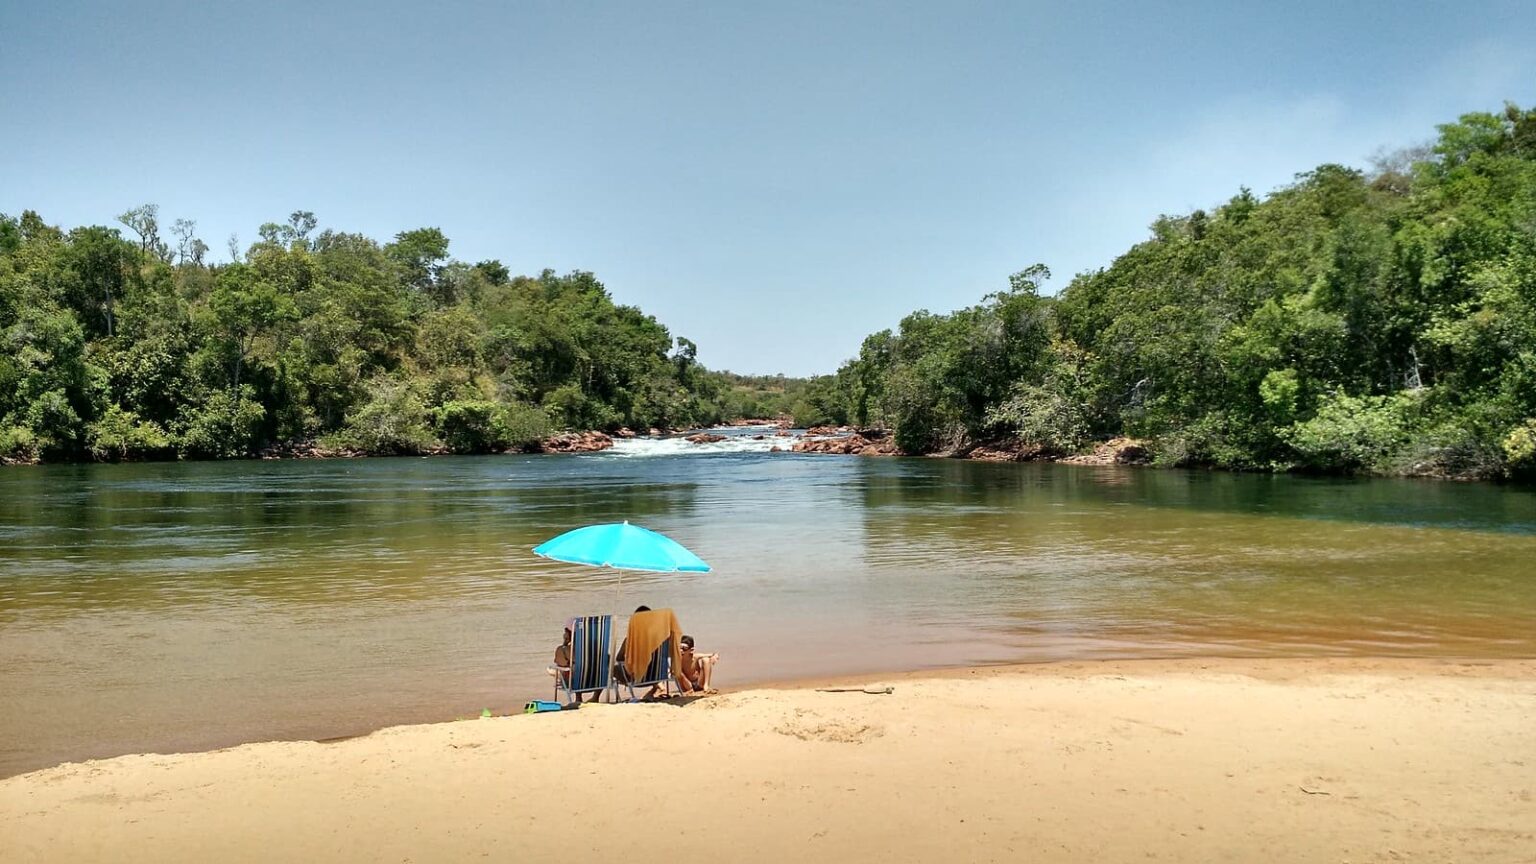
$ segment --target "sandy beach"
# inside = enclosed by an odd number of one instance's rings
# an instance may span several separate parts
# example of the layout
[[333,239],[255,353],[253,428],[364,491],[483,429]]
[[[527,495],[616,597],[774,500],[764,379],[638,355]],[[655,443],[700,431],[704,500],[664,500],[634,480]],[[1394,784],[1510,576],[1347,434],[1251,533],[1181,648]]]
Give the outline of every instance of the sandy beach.
[[[613,860],[671,862],[821,860],[884,861],[1536,861],[1536,661],[1330,660],[1182,660],[1047,664],[754,689],[675,704],[587,706],[578,711],[394,728],[338,742],[271,742],[205,753],[133,756],[60,766],[0,781],[0,857],[9,862]],[[892,693],[820,692],[817,687],[866,687]]]

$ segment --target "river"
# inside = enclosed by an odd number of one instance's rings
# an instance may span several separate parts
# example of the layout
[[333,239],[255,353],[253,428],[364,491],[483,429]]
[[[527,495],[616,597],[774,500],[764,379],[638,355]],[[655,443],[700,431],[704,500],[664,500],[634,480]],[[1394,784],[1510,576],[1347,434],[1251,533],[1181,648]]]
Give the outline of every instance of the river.
[[[728,685],[816,676],[1057,659],[1211,656],[1375,655],[1483,658],[1536,656],[1536,492],[1512,487],[1384,479],[1352,480],[1103,467],[775,454],[741,433],[718,445],[634,441],[602,454],[18,467],[0,473],[0,777],[65,761],[135,752],[205,749],[251,740],[343,737],[388,725],[504,713],[552,690],[545,671],[567,616],[629,610],[639,603],[673,607],[702,650],[722,652],[718,683]],[[572,527],[626,519],[671,535],[713,564],[712,574],[629,575],[551,562],[530,555],[532,545]]]

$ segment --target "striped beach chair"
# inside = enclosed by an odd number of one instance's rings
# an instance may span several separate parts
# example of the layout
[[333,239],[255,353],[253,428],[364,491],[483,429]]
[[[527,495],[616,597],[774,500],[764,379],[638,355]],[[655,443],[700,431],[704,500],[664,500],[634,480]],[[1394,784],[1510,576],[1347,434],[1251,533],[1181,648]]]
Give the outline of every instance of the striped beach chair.
[[661,644],[652,655],[643,679],[625,682],[631,702],[636,701],[635,687],[643,687],[662,686],[669,696],[673,692],[674,678],[672,674],[672,640],[669,638]]
[[549,671],[555,678],[555,701],[574,701],[580,694],[597,693],[600,701],[603,692],[613,689],[611,700],[617,702],[617,690],[612,677],[613,658],[611,645],[612,615],[577,617],[572,623],[571,667],[550,667]]

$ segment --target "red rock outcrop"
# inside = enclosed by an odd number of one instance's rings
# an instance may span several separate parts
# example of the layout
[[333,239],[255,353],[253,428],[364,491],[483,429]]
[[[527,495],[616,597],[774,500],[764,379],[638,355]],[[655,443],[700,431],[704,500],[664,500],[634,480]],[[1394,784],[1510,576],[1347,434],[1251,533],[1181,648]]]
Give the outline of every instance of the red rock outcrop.
[[803,438],[795,442],[792,448],[794,452],[842,455],[899,455],[899,451],[892,440],[871,441],[858,434],[833,438]]
[[686,437],[685,440],[691,443],[698,444],[708,444],[726,440],[726,436],[710,433],[701,433]]
[[547,438],[540,442],[539,449],[546,453],[569,453],[596,452],[613,447],[613,439],[604,433],[596,431],[579,432],[562,433]]

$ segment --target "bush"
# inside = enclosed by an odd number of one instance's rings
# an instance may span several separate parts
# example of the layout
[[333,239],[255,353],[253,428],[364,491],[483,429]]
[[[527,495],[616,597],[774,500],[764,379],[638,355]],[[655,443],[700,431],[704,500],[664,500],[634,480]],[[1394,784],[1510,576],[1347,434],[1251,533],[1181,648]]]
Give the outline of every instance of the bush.
[[1016,388],[1013,395],[987,413],[986,424],[1008,429],[1024,443],[1038,445],[1051,453],[1072,453],[1090,441],[1090,420],[1088,406],[1043,385],[1021,385]]
[[1395,473],[1418,476],[1478,479],[1497,477],[1505,470],[1506,458],[1498,444],[1463,426],[1447,425],[1417,435],[1397,456],[1391,470]]
[[8,462],[31,463],[38,461],[40,457],[40,449],[37,437],[29,428],[22,426],[0,427],[0,461]]
[[1179,467],[1206,466],[1234,470],[1283,469],[1289,466],[1264,462],[1256,455],[1267,450],[1256,440],[1267,431],[1248,422],[1242,415],[1226,411],[1212,411],[1173,431],[1157,437],[1153,443],[1153,461],[1156,465]]
[[543,402],[545,410],[559,422],[562,427],[569,429],[607,429],[617,427],[623,419],[622,415],[611,406],[598,399],[589,398],[578,384],[570,383],[556,388],[545,395]]
[[87,443],[93,458],[113,461],[159,457],[167,454],[171,448],[171,438],[158,424],[142,420],[133,412],[124,409],[117,405],[112,405],[99,421],[87,425]]
[[1513,428],[1503,440],[1502,448],[1506,462],[1506,470],[1513,477],[1536,477],[1536,418],[1532,418]]
[[31,429],[36,447],[45,455],[52,453],[78,453],[78,436],[81,429],[80,418],[63,389],[54,389],[45,392],[35,398],[26,410],[27,425]]
[[433,412],[438,434],[447,447],[457,453],[484,453],[503,449],[505,445],[498,434],[497,421],[498,406],[495,402],[479,400],[457,400],[446,403]]
[[359,409],[348,415],[344,429],[324,441],[328,446],[351,448],[375,455],[407,455],[434,449],[438,444],[429,427],[429,413],[419,396],[408,384],[387,378],[378,378],[369,385],[369,400]]
[[550,418],[543,410],[536,406],[524,403],[514,403],[501,406],[497,419],[504,448],[522,450],[530,449],[552,433]]
[[483,400],[457,400],[445,404],[433,412],[439,434],[446,445],[456,453],[482,453],[531,449],[533,445],[547,437],[551,433],[548,415],[538,407],[520,403],[504,404]]
[[1353,397],[1336,392],[1321,400],[1316,415],[1308,420],[1296,423],[1281,432],[1281,437],[1296,453],[1301,466],[1317,470],[1353,472],[1385,469],[1391,467],[1394,458],[1410,440],[1411,430],[1410,414],[1417,400],[1411,395]]
[[182,455],[197,458],[236,458],[250,455],[257,448],[260,425],[266,413],[262,405],[249,397],[250,387],[242,387],[238,396],[227,390],[217,390],[200,406],[184,409],[186,425],[179,442]]

